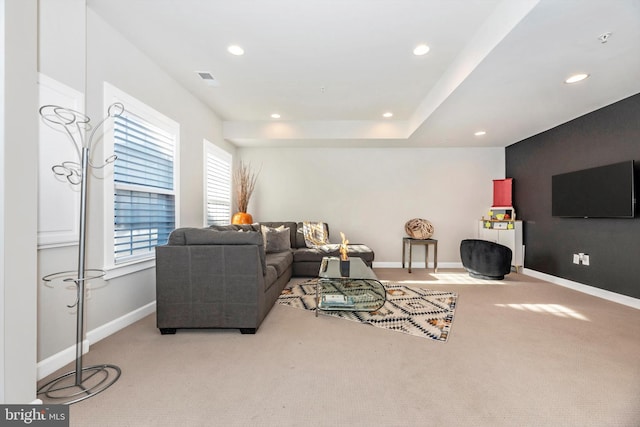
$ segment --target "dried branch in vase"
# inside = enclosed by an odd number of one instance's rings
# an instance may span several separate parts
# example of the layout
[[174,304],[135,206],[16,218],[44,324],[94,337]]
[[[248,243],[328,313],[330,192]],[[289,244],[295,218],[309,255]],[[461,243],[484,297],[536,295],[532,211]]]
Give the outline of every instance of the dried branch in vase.
[[234,174],[235,188],[238,208],[238,212],[246,213],[251,196],[254,190],[259,172],[257,174],[252,172],[250,165],[246,165],[241,161]]

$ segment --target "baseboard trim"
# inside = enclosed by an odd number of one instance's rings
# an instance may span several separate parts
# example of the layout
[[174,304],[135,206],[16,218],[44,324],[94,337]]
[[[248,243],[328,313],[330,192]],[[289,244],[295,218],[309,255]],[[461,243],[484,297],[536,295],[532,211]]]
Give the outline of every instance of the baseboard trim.
[[604,299],[624,305],[637,309],[640,309],[640,299],[635,298],[591,286],[554,276],[534,270],[524,268],[523,274],[578,291],[584,293]]
[[87,332],[86,337],[92,343],[97,342],[130,325],[156,311],[156,302],[154,301],[114,320]]
[[[76,345],[73,345],[41,361],[37,365],[37,379],[40,380],[46,377],[76,359]],[[83,355],[87,353],[91,344],[88,339],[85,339],[82,344],[83,348],[82,350]]]
[[[373,262],[373,268],[402,268],[402,262]],[[462,263],[458,262],[438,262],[438,269],[445,268],[463,268]],[[411,269],[418,268],[425,268],[425,262],[411,262]],[[434,264],[429,260],[429,268],[432,269]],[[409,265],[405,262],[405,268]]]
[[[86,333],[86,338],[83,342],[83,355],[88,352],[91,344],[97,342],[130,325],[156,311],[156,302],[154,301],[148,304],[94,329]],[[73,345],[37,363],[37,379],[41,380],[76,359],[76,346]]]

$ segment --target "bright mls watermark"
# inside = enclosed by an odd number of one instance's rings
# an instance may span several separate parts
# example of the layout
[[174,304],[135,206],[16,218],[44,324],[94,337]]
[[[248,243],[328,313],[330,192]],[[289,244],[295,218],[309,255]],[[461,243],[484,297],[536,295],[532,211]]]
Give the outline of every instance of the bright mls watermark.
[[50,427],[69,427],[69,406],[60,404],[42,405],[17,405],[0,405],[0,426],[27,426]]

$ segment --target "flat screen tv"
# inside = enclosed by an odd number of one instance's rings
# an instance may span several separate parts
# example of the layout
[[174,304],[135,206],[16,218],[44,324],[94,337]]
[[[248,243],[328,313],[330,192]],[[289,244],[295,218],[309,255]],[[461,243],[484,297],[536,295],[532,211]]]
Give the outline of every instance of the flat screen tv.
[[613,218],[633,218],[635,214],[635,205],[634,160],[566,173],[552,176],[552,217]]

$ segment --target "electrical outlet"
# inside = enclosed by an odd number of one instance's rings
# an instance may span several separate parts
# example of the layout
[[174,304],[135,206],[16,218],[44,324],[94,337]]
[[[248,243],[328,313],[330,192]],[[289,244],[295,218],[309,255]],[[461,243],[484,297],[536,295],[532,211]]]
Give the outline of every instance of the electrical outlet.
[[588,254],[583,254],[582,259],[582,264],[586,266],[588,266],[590,265],[590,261],[589,256]]
[[580,256],[577,254],[573,254],[573,263],[576,264],[580,264]]

